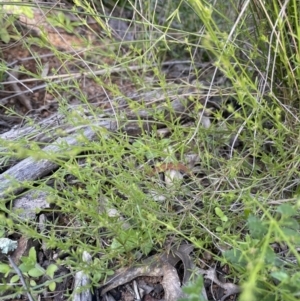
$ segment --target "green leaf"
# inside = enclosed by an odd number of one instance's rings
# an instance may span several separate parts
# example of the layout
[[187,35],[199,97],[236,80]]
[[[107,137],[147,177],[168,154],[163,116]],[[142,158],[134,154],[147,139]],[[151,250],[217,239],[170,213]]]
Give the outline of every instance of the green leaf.
[[247,208],[244,210],[244,215],[245,219],[247,219],[251,213],[253,211],[251,209]]
[[7,28],[2,28],[0,31],[0,38],[3,42],[7,44],[8,42],[9,44],[10,39],[10,35],[6,29]]
[[271,247],[267,247],[265,255],[265,263],[268,264],[275,266],[273,265],[275,265],[276,255],[274,251]]
[[18,275],[14,275],[10,280],[10,283],[14,283],[18,281],[19,281],[20,277]]
[[72,26],[68,25],[67,25],[63,28],[69,33],[73,33],[74,29]]
[[33,277],[39,277],[45,274],[46,270],[45,272],[45,268],[44,270],[40,265],[36,264],[36,266],[32,269],[28,271],[28,274]]
[[203,286],[203,277],[198,277],[198,279],[194,282],[189,284],[184,287],[183,286],[183,290],[186,294],[191,295],[193,294],[197,295],[202,292],[201,291]]
[[56,288],[56,282],[52,281],[54,282],[51,282],[48,286],[49,289],[52,293]]
[[248,223],[247,223],[250,233],[251,237],[255,239],[261,239],[264,237],[268,230],[267,226],[259,219],[256,217],[252,215],[251,214],[248,218]]
[[4,237],[6,232],[4,228],[2,228],[4,229],[0,228],[0,238],[3,238]]
[[215,210],[216,215],[219,217],[220,217],[220,218],[223,222],[227,222],[228,220],[228,218],[227,217],[219,207],[216,207]]
[[110,276],[114,275],[115,272],[112,270],[108,270],[104,273],[108,276]]
[[282,271],[275,271],[277,272],[273,272],[269,275],[272,275],[270,276],[282,282],[283,281],[285,281],[289,279],[289,275],[286,272]]
[[187,298],[178,299],[181,301],[203,301],[207,299],[202,295],[202,291],[204,284],[202,275],[195,280],[195,281],[188,284],[182,288],[183,292],[187,295]]
[[65,17],[64,13],[60,12],[59,11],[57,15],[58,19],[58,20],[61,24],[62,25],[63,25],[66,18]]
[[30,281],[30,286],[33,286],[31,287],[36,286],[36,281],[32,279]]
[[291,280],[292,284],[298,287],[299,289],[300,283],[300,272],[297,272],[293,274],[291,278]]
[[286,227],[296,230],[300,229],[299,228],[299,223],[296,219],[289,217],[290,218],[286,218],[282,221],[281,225],[285,225],[283,226]]
[[227,222],[228,220],[228,218],[225,214],[222,218],[221,216],[221,220],[224,222]]
[[134,248],[138,247],[140,243],[139,238],[140,234],[139,231],[131,229],[129,229],[125,231],[121,231],[118,236],[114,238],[111,244],[111,249],[116,250],[122,250],[126,252],[127,252],[133,249]]
[[[94,272],[92,276],[91,274],[92,280],[93,283],[98,283],[102,278],[102,273],[100,272]],[[109,276],[111,275],[106,274]]]
[[0,273],[6,274],[10,272],[11,270],[11,269],[9,265],[4,263],[0,263]]
[[287,217],[292,216],[297,214],[297,212],[295,208],[289,204],[282,204],[277,208],[277,212],[281,213],[283,216]]
[[34,247],[31,247],[29,251],[29,256],[28,256],[32,261],[36,262],[36,257],[37,259],[36,255],[36,251]]
[[288,239],[294,243],[300,243],[300,237],[298,231],[292,230],[294,229],[287,228],[283,228],[282,230],[284,234]]
[[223,253],[224,257],[230,262],[233,264],[238,266],[244,269],[246,268],[247,264],[248,263],[243,254],[240,250],[236,249],[231,249],[233,250],[228,250]]
[[20,271],[24,273],[28,272],[28,271],[34,267],[34,263],[33,265],[30,261],[29,263],[23,263],[20,265],[19,266]]
[[223,217],[224,215],[223,211],[218,207],[216,207],[215,210],[216,215],[219,217]]
[[29,270],[28,272],[29,276],[37,278],[43,275],[44,273],[39,270],[34,268],[34,269]]
[[22,6],[22,10],[23,12],[28,18],[33,19],[34,17],[34,15],[32,7]]
[[51,264],[47,267],[46,274],[47,275],[52,279],[53,279],[54,275],[54,274],[57,270],[58,269],[57,265],[53,264]]
[[[20,5],[7,5],[3,6],[4,10],[8,12],[13,14],[15,16],[21,16],[19,15],[24,14],[31,19],[33,19],[34,15],[33,10],[31,7],[28,7]],[[14,1],[10,1],[10,3],[12,2]],[[7,3],[9,3],[8,1]]]

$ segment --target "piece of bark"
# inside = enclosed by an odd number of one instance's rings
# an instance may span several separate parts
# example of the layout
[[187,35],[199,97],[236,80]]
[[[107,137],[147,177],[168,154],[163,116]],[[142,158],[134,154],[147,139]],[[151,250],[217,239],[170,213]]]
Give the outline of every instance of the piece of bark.
[[[88,275],[87,275],[82,271],[80,271],[75,274],[74,294],[72,300],[75,301],[90,301],[92,300],[91,287],[90,288],[91,282]],[[84,251],[82,256],[83,260],[83,261],[88,263],[91,262],[92,258],[91,256],[88,252]]]
[[[0,198],[4,198],[11,194],[15,194],[23,190],[23,187],[19,184],[26,181],[32,181],[41,178],[57,168],[59,166],[55,163],[47,159],[37,160],[31,157],[30,157],[23,160],[5,172],[0,175]],[[63,151],[75,146],[81,144],[79,136],[75,134],[65,138],[59,138],[52,144],[42,149],[43,152],[55,153],[58,154],[63,153]],[[96,137],[96,132],[90,127],[86,127],[81,134],[86,139],[90,141]],[[99,122],[98,126],[108,128],[106,129],[112,130],[113,123],[109,121],[103,121]],[[17,182],[17,187],[13,189],[13,182]]]
[[[137,122],[137,120],[143,121],[143,129],[151,129],[154,125],[161,124],[160,127],[165,126],[165,123],[157,121],[153,116],[155,112],[164,114],[164,121],[170,120],[170,115],[169,110],[173,111],[173,117],[177,117],[186,113],[190,109],[184,99],[194,91],[187,92],[182,88],[177,88],[177,90],[171,85],[168,91],[159,90],[137,94],[137,93],[125,96],[136,102],[145,101],[145,106],[154,102],[154,99],[157,104],[156,110],[148,108],[134,112],[130,111],[126,108],[128,107],[124,97],[116,100],[117,104],[116,113],[121,115],[119,124],[121,128],[128,133],[133,132],[133,133],[141,131],[140,127]],[[97,114],[97,121],[94,115],[87,109],[85,109],[81,106],[73,106],[68,110],[71,115],[72,112],[83,111],[84,117],[87,120],[86,125],[81,125],[77,127],[68,123],[68,121],[65,115],[58,113],[38,122],[38,124],[34,126],[27,126],[14,128],[0,135],[0,146],[1,144],[1,139],[12,141],[24,138],[28,140],[43,143],[51,143],[62,135],[70,135],[89,124],[93,124],[99,120],[112,119],[113,113],[112,109],[103,110],[103,114]],[[173,99],[171,103],[171,107],[167,109],[164,103],[167,98]]]
[[43,209],[51,207],[47,201],[48,192],[35,190],[28,193],[27,193],[18,198],[13,201],[13,212],[15,212],[18,217],[25,220],[34,219],[35,219],[36,215],[36,210],[38,210]]
[[[86,124],[81,124],[76,127],[69,124],[66,117],[60,114],[55,115],[41,122],[35,126],[31,126],[19,129],[14,129],[4,134],[0,135],[0,147],[4,154],[6,142],[8,140],[12,141],[20,139],[26,139],[29,141],[35,141],[37,144],[52,143],[40,150],[45,153],[55,153],[56,155],[81,144],[78,138],[78,132],[81,132],[87,141],[91,141],[99,138],[96,133],[98,128],[104,128],[110,132],[122,131],[131,136],[137,136],[146,131],[150,132],[157,129],[166,127],[168,123],[175,119],[180,118],[185,114],[189,114],[195,104],[187,100],[187,96],[192,95],[195,91],[191,88],[184,89],[180,87],[176,89],[171,85],[166,92],[160,89],[142,94],[133,94],[130,98],[134,101],[141,102],[145,102],[145,106],[150,106],[155,102],[158,106],[154,109],[150,108],[133,112],[123,108],[117,121],[112,118],[112,110],[106,110],[105,114],[99,115],[97,119],[89,110],[85,110],[82,114],[86,114]],[[23,191],[22,183],[26,181],[33,181],[41,178],[50,173],[58,167],[56,163],[46,159],[39,160],[29,157],[19,162],[0,175],[0,198],[4,198]],[[159,120],[154,119],[156,114],[164,117]],[[120,99],[118,103],[124,103],[125,99]],[[14,189],[13,185],[14,180],[17,184]],[[167,107],[165,99],[169,100]],[[58,137],[61,135],[66,135],[66,137]],[[0,164],[4,161],[0,159]],[[60,158],[66,160],[69,158]],[[118,107],[116,110],[121,111]]]

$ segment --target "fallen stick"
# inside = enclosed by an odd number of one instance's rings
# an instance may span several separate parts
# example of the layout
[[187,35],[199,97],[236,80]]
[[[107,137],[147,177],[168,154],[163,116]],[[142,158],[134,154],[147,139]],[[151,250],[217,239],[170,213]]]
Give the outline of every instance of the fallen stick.
[[[142,100],[149,104],[158,103],[155,109],[150,108],[134,112],[123,109],[120,113],[118,121],[112,118],[111,110],[107,110],[104,114],[96,117],[89,110],[85,111],[87,123],[76,127],[68,124],[66,117],[60,114],[54,115],[43,121],[36,126],[28,126],[18,129],[13,129],[6,133],[0,135],[0,149],[4,154],[7,140],[13,141],[21,139],[26,139],[26,141],[34,141],[41,146],[46,144],[50,144],[45,147],[41,148],[41,152],[58,155],[69,149],[81,144],[78,134],[83,136],[89,141],[97,139],[101,135],[97,135],[98,129],[104,128],[110,132],[121,131],[126,133],[127,135],[136,137],[143,132],[150,132],[154,129],[166,128],[168,123],[189,114],[193,107],[194,103],[186,99],[192,92],[180,89],[176,90],[170,90],[168,94],[162,90],[155,90],[149,93],[134,95],[130,99]],[[4,198],[19,193],[24,190],[22,183],[35,180],[40,179],[58,168],[58,164],[48,159],[36,160],[30,157],[19,162],[0,175],[0,198]],[[159,121],[154,118],[155,114],[162,116]],[[165,105],[166,96],[170,102],[168,106]],[[13,182],[17,182],[17,186],[13,187]],[[65,137],[58,137],[61,133]],[[66,160],[69,158],[61,158],[60,159]],[[4,161],[0,159],[0,164]]]
[[[19,188],[13,188],[13,182],[18,182],[18,184],[23,182],[35,180],[41,178],[57,168],[59,166],[55,163],[48,159],[36,160],[30,157],[23,160],[12,167],[0,175],[0,198],[5,198],[10,194],[14,194],[18,193],[24,189],[19,185]],[[74,134],[70,136],[65,138],[58,138],[55,142],[48,146],[42,149],[43,152],[55,153],[57,154],[62,153],[64,149],[73,147],[80,144],[78,137],[78,135]],[[96,135],[95,131],[90,127],[86,127],[82,133],[83,136],[90,141],[94,139]],[[99,122],[98,126],[103,127],[109,130],[112,130],[113,123],[107,121]]]

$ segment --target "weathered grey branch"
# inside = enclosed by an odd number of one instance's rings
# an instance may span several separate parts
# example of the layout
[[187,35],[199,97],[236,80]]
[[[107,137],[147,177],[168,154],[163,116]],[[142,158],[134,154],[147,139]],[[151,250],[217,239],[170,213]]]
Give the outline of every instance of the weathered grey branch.
[[[162,128],[166,126],[166,123],[188,112],[192,104],[186,100],[186,95],[180,91],[172,91],[168,97],[171,101],[171,105],[165,106],[166,92],[161,90],[145,94],[138,97],[147,103],[155,102],[157,105],[155,112],[151,109],[140,110],[135,113],[124,109],[117,120],[111,117],[112,113],[108,111],[107,114],[98,116],[95,122],[95,116],[86,111],[86,123],[75,127],[67,122],[67,118],[60,114],[51,117],[41,122],[35,126],[28,126],[18,129],[13,129],[0,136],[0,148],[5,151],[6,140],[14,141],[25,137],[27,141],[34,141],[40,144],[50,144],[42,149],[42,152],[50,154],[50,153],[61,154],[66,150],[80,144],[80,139],[78,139],[78,132],[80,132],[86,139],[90,141],[98,139],[97,133],[97,129],[104,128],[111,132],[118,130],[124,131],[129,135],[135,136],[139,135],[142,131],[151,131],[155,128]],[[24,188],[19,184],[17,189],[12,186],[14,182],[22,183],[26,181],[32,181],[43,177],[50,173],[58,167],[57,163],[47,159],[34,160],[31,156],[19,162],[0,175],[0,198],[5,198],[10,194],[15,194],[21,192]],[[156,120],[153,116],[158,112],[164,116],[164,122]],[[58,137],[62,132],[65,137]],[[133,100],[136,96],[131,97]]]
[[[48,174],[59,166],[55,163],[48,159],[36,160],[30,157],[23,160],[0,175],[0,198],[4,198],[10,193],[17,193],[23,190],[21,187],[12,190],[12,184],[14,181],[21,182],[39,179]],[[43,148],[43,152],[54,153],[58,154],[63,152],[67,148],[80,144],[78,135],[74,134],[70,136],[65,138],[59,138],[53,143],[47,147]],[[96,135],[95,131],[89,126],[83,130],[82,135],[90,141],[95,139]],[[97,126],[105,128],[111,131],[111,130],[115,129],[115,122],[107,121],[102,121],[97,124]]]

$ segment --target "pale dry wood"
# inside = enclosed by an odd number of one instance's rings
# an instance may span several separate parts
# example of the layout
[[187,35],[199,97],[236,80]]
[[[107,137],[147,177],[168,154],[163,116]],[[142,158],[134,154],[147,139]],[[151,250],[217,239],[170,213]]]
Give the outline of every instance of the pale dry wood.
[[[136,129],[139,128],[136,121],[138,118],[147,124],[143,128],[151,127],[151,123],[155,122],[157,126],[158,122],[154,120],[153,113],[164,113],[167,121],[170,119],[170,110],[172,110],[174,117],[184,115],[193,107],[191,102],[186,101],[187,97],[195,93],[194,88],[185,89],[183,88],[177,88],[176,90],[172,84],[165,90],[159,89],[143,93],[136,93],[125,96],[133,101],[140,102],[144,102],[146,106],[157,105],[155,109],[150,108],[133,112],[128,109],[127,101],[122,98],[116,99],[115,101],[119,107],[117,110],[121,115],[123,120],[122,126],[126,131],[135,133]],[[77,131],[79,127],[75,127],[67,123],[67,119],[65,115],[58,113],[45,119],[41,120],[34,126],[16,127],[0,135],[0,139],[13,141],[19,139],[26,138],[26,140],[44,143],[49,143],[55,140],[62,134],[69,135]],[[112,115],[112,109],[103,110],[103,114],[97,114],[97,120],[109,119]],[[83,112],[85,114],[84,118],[87,120],[87,124],[89,124],[89,120],[93,125],[96,122],[88,109],[84,109]],[[72,106],[69,110],[70,115],[74,111],[82,111],[82,106]],[[168,97],[172,102],[171,107],[167,107],[165,104]],[[92,103],[89,107],[93,107]],[[27,122],[25,118],[23,122]]]
[[[73,301],[92,301],[92,295],[90,287],[91,285],[91,280],[90,280],[88,275],[83,271],[79,271],[75,274],[74,281],[74,294],[72,298]],[[92,257],[88,252],[84,251],[82,257],[83,261],[89,263],[92,261]]]
[[[24,139],[38,143],[44,153],[61,154],[65,151],[81,144],[78,134],[83,136],[89,141],[100,139],[97,132],[101,132],[101,128],[105,129],[109,132],[122,131],[131,136],[137,136],[146,131],[150,132],[155,129],[165,128],[167,123],[174,119],[182,117],[192,111],[193,103],[186,100],[188,95],[192,94],[194,91],[180,89],[164,91],[160,89],[150,92],[142,94],[131,95],[131,100],[142,101],[147,105],[151,108],[133,112],[127,108],[125,100],[119,100],[120,108],[118,113],[121,117],[117,120],[111,118],[112,114],[112,110],[106,110],[104,114],[95,117],[89,110],[84,110],[86,124],[81,124],[75,127],[68,122],[66,117],[61,114],[57,114],[46,119],[33,126],[26,126],[22,128],[14,128],[0,136],[0,151],[5,154],[5,141],[16,141],[20,139]],[[29,157],[17,163],[0,175],[0,198],[5,198],[10,195],[23,191],[22,185],[18,185],[18,188],[13,188],[13,182],[19,183],[40,179],[58,168],[58,164],[48,159],[35,160],[34,158]],[[155,113],[164,116],[164,122],[154,119]],[[158,106],[154,109],[150,107],[154,103]],[[0,166],[4,164],[4,157],[0,161]],[[169,105],[165,104],[168,97]],[[70,111],[76,109],[70,107]],[[61,158],[60,159],[66,160],[69,158]]]
[[[20,186],[18,188],[12,189],[12,185],[15,181],[19,183],[22,182],[35,180],[43,177],[58,167],[57,163],[51,161],[46,159],[38,160],[30,157],[23,160],[0,175],[0,198],[4,198],[11,193],[17,193],[23,190]],[[45,147],[42,151],[45,152],[59,154],[81,143],[76,134],[74,134],[65,138],[59,138],[54,142],[50,145]],[[96,136],[96,132],[89,126],[82,130],[82,135],[89,141],[93,140]],[[108,121],[99,122],[98,126],[111,130],[114,126],[115,123]]]
[[13,202],[12,210],[20,219],[27,220],[34,220],[36,217],[37,213],[36,209],[41,210],[42,210],[46,208],[50,208],[50,204],[47,200],[49,193],[45,191],[41,190],[34,189],[16,198]]

